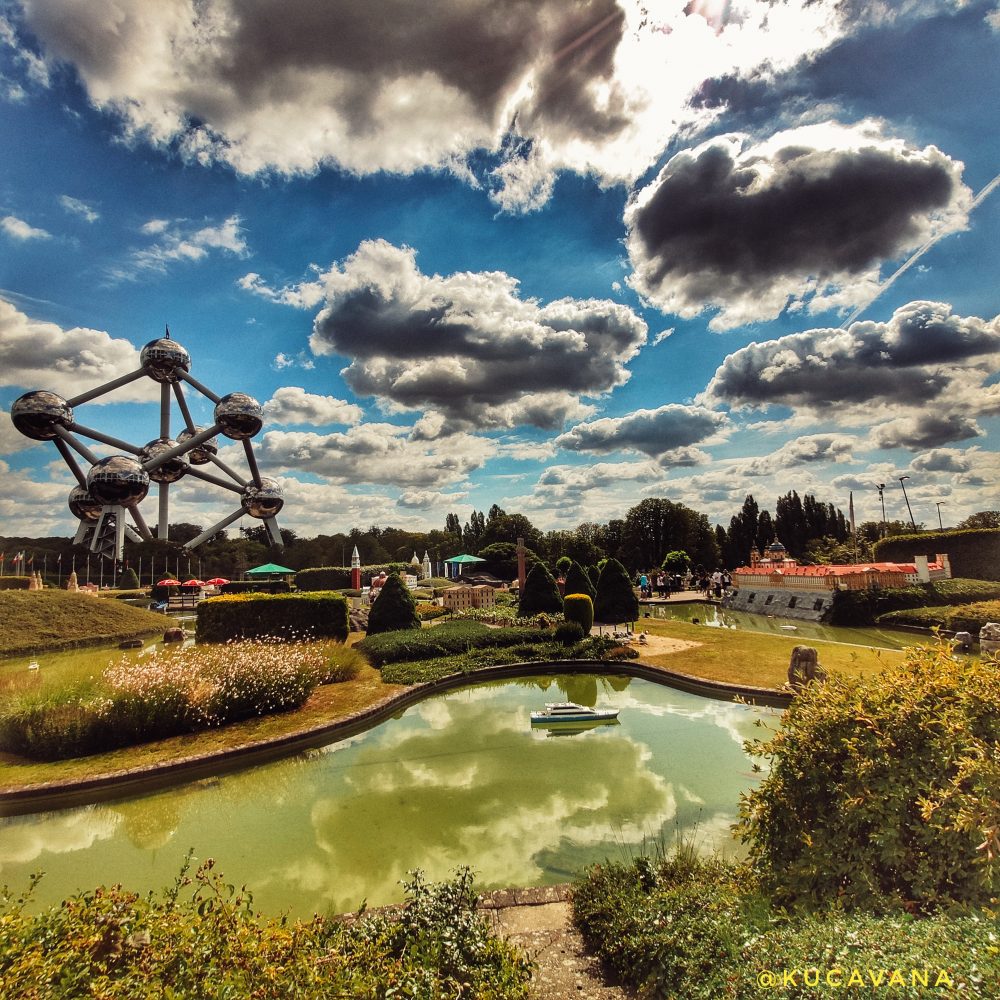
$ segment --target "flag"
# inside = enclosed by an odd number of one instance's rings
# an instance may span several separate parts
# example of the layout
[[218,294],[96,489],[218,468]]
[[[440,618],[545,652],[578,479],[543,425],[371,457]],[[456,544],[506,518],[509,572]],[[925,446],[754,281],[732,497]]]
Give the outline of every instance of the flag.
[[855,525],[855,514],[853,500],[853,491],[851,490],[849,498],[849,509],[850,525],[852,536],[856,530]]

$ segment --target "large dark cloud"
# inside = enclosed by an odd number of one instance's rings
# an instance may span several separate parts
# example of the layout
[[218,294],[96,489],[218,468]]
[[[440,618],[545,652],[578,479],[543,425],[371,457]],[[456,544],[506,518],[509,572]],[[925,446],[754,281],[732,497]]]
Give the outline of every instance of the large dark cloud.
[[756,147],[740,136],[726,136],[674,156],[649,185],[626,208],[629,254],[635,270],[629,283],[665,311],[691,316],[711,307],[720,310],[710,325],[720,329],[777,316],[790,303],[818,298],[825,303],[849,304],[870,291],[881,263],[911,252],[935,234],[963,227],[970,194],[960,180],[961,166],[930,145],[922,150],[882,138],[871,126],[848,129],[829,123],[782,133]]
[[873,428],[872,435],[873,443],[878,447],[887,449],[900,448],[915,450],[926,448],[936,448],[952,442],[970,439],[982,435],[982,430],[968,414],[956,412],[939,412],[922,414],[898,418]]
[[502,272],[460,273],[445,277],[424,275],[417,269],[414,252],[378,240],[362,244],[355,254],[323,276],[326,304],[316,318],[310,346],[318,354],[338,354],[352,359],[342,373],[353,391],[401,408],[437,411],[449,422],[447,429],[462,427],[496,428],[527,424],[553,429],[593,411],[581,398],[601,395],[625,383],[630,376],[624,366],[646,341],[647,326],[632,310],[610,301],[562,299],[545,305],[519,297],[516,281]]
[[686,465],[694,464],[698,457],[689,447],[715,436],[727,426],[728,418],[723,414],[703,407],[678,404],[668,404],[653,410],[639,410],[621,418],[604,418],[580,424],[556,439],[556,444],[564,449],[599,454],[608,454],[618,451],[633,451],[656,457],[676,455],[677,461],[669,464]]
[[[777,404],[827,415],[846,405],[872,403],[922,407],[946,397],[965,366],[985,365],[987,372],[1000,347],[1000,317],[991,320],[956,316],[947,304],[917,301],[898,309],[888,322],[860,321],[846,329],[816,329],[761,343],[753,343],[726,357],[706,389],[706,400],[738,407],[764,407]],[[980,382],[985,373],[975,370]]]
[[311,169],[328,160],[355,170],[413,170],[427,165],[441,166],[479,146],[494,147],[516,112],[520,126],[542,135],[550,128],[597,140],[615,137],[628,123],[624,97],[613,75],[615,54],[624,32],[625,16],[615,0],[446,0],[416,6],[409,0],[239,0],[172,0],[157,4],[120,4],[115,0],[24,0],[24,18],[49,58],[72,62],[96,104],[118,110],[138,135],[160,142],[180,141],[187,154],[206,161],[220,158],[249,173],[272,167],[288,171]]

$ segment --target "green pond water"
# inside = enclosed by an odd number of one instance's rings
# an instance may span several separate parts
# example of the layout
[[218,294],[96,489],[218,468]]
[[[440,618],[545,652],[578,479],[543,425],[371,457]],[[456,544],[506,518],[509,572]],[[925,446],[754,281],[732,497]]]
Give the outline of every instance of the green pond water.
[[697,618],[699,623],[712,627],[730,628],[768,634],[777,634],[809,640],[818,640],[879,648],[900,649],[917,644],[934,642],[932,637],[885,628],[833,626],[794,619],[780,618],[744,612],[730,611],[708,603],[679,603],[660,605],[643,605],[640,614],[653,618],[692,621]]
[[[189,847],[198,859],[213,857],[229,882],[251,886],[259,910],[305,915],[400,900],[399,880],[415,867],[438,879],[464,863],[476,870],[480,887],[550,884],[570,880],[588,863],[627,857],[655,844],[693,841],[701,852],[740,853],[731,831],[741,793],[756,782],[742,742],[761,734],[754,720],[777,724],[779,713],[691,695],[645,681],[613,676],[540,676],[455,689],[411,707],[378,727],[344,741],[274,763],[132,799],[0,820],[0,882],[22,889],[33,871],[46,873],[36,892],[38,904],[54,902],[77,890],[119,882],[137,892],[171,884]],[[562,734],[531,727],[529,712],[562,699],[621,709],[617,724]]]

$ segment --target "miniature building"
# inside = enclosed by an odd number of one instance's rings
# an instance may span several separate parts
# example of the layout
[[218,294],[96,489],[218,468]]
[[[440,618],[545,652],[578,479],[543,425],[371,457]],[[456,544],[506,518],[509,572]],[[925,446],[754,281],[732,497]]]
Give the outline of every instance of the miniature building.
[[461,586],[449,588],[443,592],[442,599],[443,607],[450,611],[459,611],[474,608],[491,608],[495,606],[495,597],[494,588],[488,585],[478,585],[474,586]]
[[726,608],[767,614],[818,620],[825,616],[832,606],[834,593],[838,590],[862,590],[876,588],[898,588],[939,579],[951,579],[950,561],[947,554],[937,554],[933,563],[925,556],[916,556],[913,563],[876,562],[852,564],[803,566],[789,556],[784,546],[777,541],[761,556],[755,548],[751,553],[750,566],[737,568],[731,574],[734,592],[722,602]]

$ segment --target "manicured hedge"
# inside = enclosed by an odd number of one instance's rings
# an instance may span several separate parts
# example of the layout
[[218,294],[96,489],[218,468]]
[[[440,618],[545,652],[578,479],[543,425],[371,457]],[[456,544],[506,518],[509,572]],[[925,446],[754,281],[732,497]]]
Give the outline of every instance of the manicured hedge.
[[939,627],[947,630],[968,631],[975,637],[986,622],[1000,622],[1000,600],[995,600],[955,606],[938,606],[896,611],[881,615],[878,619],[879,624],[891,625],[896,624],[919,626],[928,628]]
[[220,587],[220,593],[225,594],[235,594],[258,593],[277,594],[290,593],[291,587],[287,580],[278,580],[276,581],[232,581]]
[[[351,567],[308,567],[297,572],[295,582],[299,590],[308,591],[339,590],[351,587]],[[361,566],[362,585],[368,585],[372,577],[384,572],[388,575],[393,572],[406,573],[410,570],[409,564],[396,563]]]
[[0,577],[0,590],[26,590],[30,589],[31,578],[24,576],[10,576],[8,577]]
[[915,555],[927,555],[933,557],[937,552],[949,555],[953,577],[989,580],[1000,580],[1000,529],[967,529],[941,532],[930,532],[895,536],[881,540],[874,546],[874,557],[876,561],[912,562]]
[[510,646],[553,641],[553,630],[537,628],[490,628],[475,621],[455,621],[426,629],[398,631],[367,637],[356,647],[366,655],[377,668],[393,662],[429,659],[479,648]]
[[348,601],[341,595],[329,591],[307,594],[263,594],[225,595],[200,602],[197,609],[197,639],[202,642],[226,642],[233,639],[273,636],[292,639],[329,638],[344,642],[349,632]]
[[830,620],[833,625],[853,625],[870,624],[888,613],[907,609],[965,604],[1000,599],[1000,583],[984,580],[955,578],[902,588],[876,589],[860,591],[835,591]]
[[567,593],[564,602],[564,613],[566,620],[578,623],[584,635],[589,635],[593,625],[594,619],[593,601],[589,595],[581,593]]

